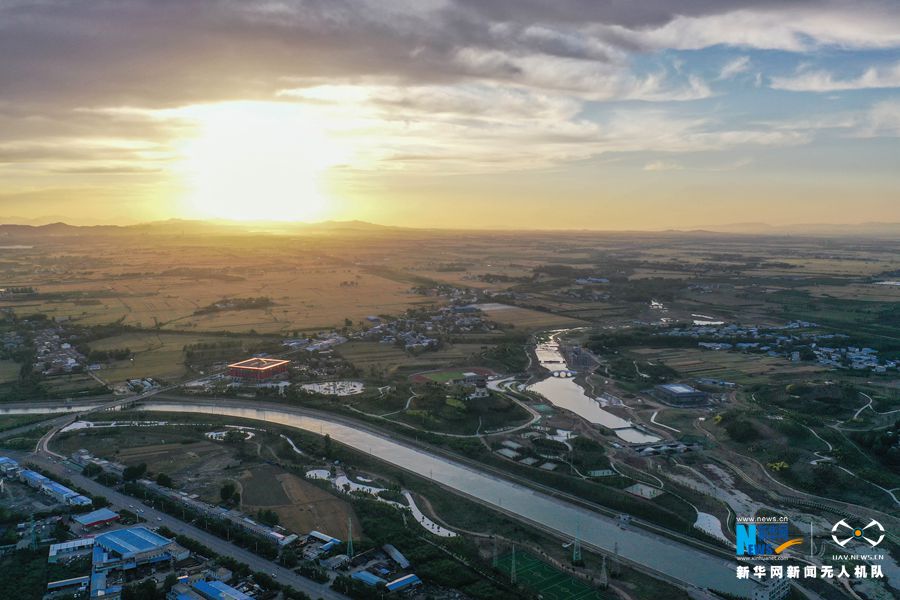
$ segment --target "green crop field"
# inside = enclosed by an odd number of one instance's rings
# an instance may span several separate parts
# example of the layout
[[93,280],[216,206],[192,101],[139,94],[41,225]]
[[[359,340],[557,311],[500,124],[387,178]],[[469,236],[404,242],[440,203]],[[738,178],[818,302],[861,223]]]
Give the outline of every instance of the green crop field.
[[472,362],[473,358],[483,347],[479,344],[450,344],[437,351],[430,351],[419,354],[411,354],[402,349],[395,346],[363,341],[354,341],[341,345],[338,349],[339,354],[358,368],[364,371],[368,371],[373,368],[393,372],[401,369],[419,371],[444,367],[455,364]]
[[[610,596],[576,578],[566,574],[524,552],[517,552],[515,558],[515,570],[517,583],[528,587],[545,600],[607,600]],[[499,558],[497,567],[499,571],[509,577],[511,572],[512,554],[508,554]]]
[[[184,346],[203,343],[214,344],[223,341],[221,337],[198,334],[183,334],[159,332],[131,332],[90,342],[90,350],[112,350],[128,348],[132,351],[134,358],[112,362],[106,369],[96,372],[105,381],[116,383],[132,378],[151,377],[166,380],[176,380],[186,375],[187,371],[184,362]],[[253,338],[230,338],[234,339],[253,341]]]

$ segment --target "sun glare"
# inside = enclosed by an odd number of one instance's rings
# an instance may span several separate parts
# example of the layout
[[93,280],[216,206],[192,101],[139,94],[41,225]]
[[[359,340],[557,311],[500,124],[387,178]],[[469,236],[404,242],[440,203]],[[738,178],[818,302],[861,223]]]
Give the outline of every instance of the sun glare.
[[326,218],[330,213],[330,201],[321,190],[323,172],[345,159],[342,148],[329,138],[321,117],[308,107],[288,103],[241,102],[188,107],[179,112],[197,125],[197,135],[185,144],[183,166],[189,191],[184,212],[193,217],[253,221],[311,221]]

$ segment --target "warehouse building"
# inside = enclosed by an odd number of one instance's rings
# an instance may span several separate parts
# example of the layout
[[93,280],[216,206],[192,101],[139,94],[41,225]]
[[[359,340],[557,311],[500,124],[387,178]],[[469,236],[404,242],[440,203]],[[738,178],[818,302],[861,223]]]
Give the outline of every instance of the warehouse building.
[[94,544],[94,538],[83,538],[80,539],[53,544],[49,547],[48,563],[55,563],[61,561],[67,561],[73,557],[90,554]]
[[698,406],[706,403],[709,395],[686,384],[677,383],[657,385],[653,390],[653,394],[658,400],[674,406]]
[[102,508],[88,513],[77,515],[72,519],[77,526],[83,531],[102,527],[112,523],[120,518],[119,514],[107,508]]
[[414,574],[408,574],[386,584],[386,591],[393,592],[421,585],[422,582],[418,576]]
[[180,583],[174,586],[167,596],[167,600],[253,600],[253,597],[234,588],[220,581],[211,581],[201,580],[192,584]]
[[145,527],[139,526],[113,531],[99,535],[94,538],[90,587],[91,598],[104,598],[104,600],[116,600],[122,596],[122,576],[114,576],[115,572],[129,570],[148,565],[184,560],[190,556],[190,552],[169,539],[162,536]]
[[18,462],[11,458],[4,456],[0,456],[0,472],[4,475],[10,475],[14,474],[19,471],[19,466]]
[[90,499],[54,481],[39,473],[27,469],[19,471],[19,480],[31,487],[39,490],[59,503],[74,506],[89,506],[93,503]]

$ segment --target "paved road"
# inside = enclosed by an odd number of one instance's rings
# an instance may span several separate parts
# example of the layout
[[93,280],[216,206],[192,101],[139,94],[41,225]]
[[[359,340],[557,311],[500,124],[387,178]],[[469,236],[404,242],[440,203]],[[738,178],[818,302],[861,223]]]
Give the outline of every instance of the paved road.
[[[484,465],[469,465],[462,468],[467,476],[477,478],[479,482],[441,482],[459,493],[544,529],[565,537],[576,535],[576,522],[582,522],[581,537],[586,545],[611,551],[615,540],[619,543],[620,557],[643,569],[670,580],[693,584],[697,572],[675,567],[673,563],[685,562],[671,557],[689,558],[688,563],[707,562],[716,574],[700,584],[738,593],[745,592],[742,582],[735,581],[731,566],[719,562],[720,550],[709,547],[709,554],[697,548],[702,545],[691,539],[687,547],[645,530],[621,530],[612,519],[593,512],[601,507],[591,506],[587,511],[583,501],[577,502],[582,508],[568,504],[575,499],[550,488],[536,493],[532,484],[525,489],[496,474],[488,474]],[[329,414],[255,401],[250,403],[221,399],[184,399],[168,398],[160,401],[146,397],[144,402],[165,404],[170,411],[195,411],[218,415],[226,405],[252,412],[244,417],[297,426],[294,420],[313,419],[318,425],[310,429],[322,433],[321,429],[336,427],[352,438],[361,436],[369,438],[359,449],[380,455],[383,460],[398,464],[388,456],[401,448],[394,440],[395,436],[378,431],[354,421]],[[439,479],[447,466],[447,461],[416,448],[404,448],[404,453],[414,452],[412,463],[397,465]],[[499,488],[488,494],[478,493],[478,488],[485,485]],[[436,462],[433,469],[421,470],[423,460]],[[374,447],[388,442],[391,448],[380,448],[381,452],[374,452]],[[337,432],[333,430],[332,438],[348,443]],[[536,515],[535,504],[548,504]],[[522,501],[520,506],[512,507],[514,497]],[[557,513],[575,511],[566,519]],[[556,527],[549,527],[548,521],[553,521]],[[154,408],[142,403],[145,410]],[[286,417],[290,423],[286,423],[279,417]],[[667,567],[660,570],[661,562]],[[456,464],[454,471],[463,465]],[[261,409],[263,414],[254,414]]]
[[75,470],[43,456],[18,452],[7,452],[7,454],[21,461],[29,461],[49,472],[70,480],[76,485],[95,495],[105,496],[110,502],[113,509],[126,509],[136,512],[144,511],[139,515],[147,520],[147,524],[154,527],[164,526],[177,533],[185,535],[200,542],[217,553],[248,564],[253,571],[259,571],[275,576],[278,582],[289,585],[308,594],[314,599],[337,600],[347,600],[345,596],[334,591],[325,585],[314,582],[205,531],[162,512],[156,510],[135,498],[120,493],[80,474]]
[[[390,433],[335,415],[284,405],[264,402],[205,398],[199,399],[155,399],[141,404],[140,410],[217,415],[256,420],[302,429],[322,435],[329,434],[333,440],[362,452],[368,453],[392,465],[430,479],[434,482],[461,495],[563,538],[570,539],[577,535],[585,547],[612,553],[617,545],[619,559],[663,579],[682,585],[707,587],[743,596],[751,595],[753,583],[735,579],[733,558],[719,549],[691,540],[686,544],[642,528],[622,527],[600,507],[585,503],[553,489],[515,481],[507,474],[502,475],[481,464],[471,463],[460,457],[447,457],[437,450],[424,450]],[[706,565],[703,569],[692,568],[698,564]]]

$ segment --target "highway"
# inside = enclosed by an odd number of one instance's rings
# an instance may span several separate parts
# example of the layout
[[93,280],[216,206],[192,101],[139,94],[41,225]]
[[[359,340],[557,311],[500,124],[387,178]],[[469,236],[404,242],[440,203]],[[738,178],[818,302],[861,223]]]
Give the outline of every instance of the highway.
[[70,480],[76,485],[93,495],[104,496],[109,500],[113,509],[126,509],[137,513],[147,521],[147,525],[154,527],[164,526],[173,531],[198,541],[217,553],[248,564],[252,570],[274,575],[277,581],[309,594],[313,599],[338,600],[347,600],[345,596],[334,591],[325,584],[320,584],[300,576],[291,571],[192,525],[155,509],[133,497],[122,494],[91,479],[83,476],[73,468],[68,468],[56,460],[39,455],[8,451],[4,453],[23,463],[30,462],[51,473]]

